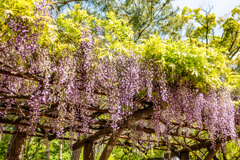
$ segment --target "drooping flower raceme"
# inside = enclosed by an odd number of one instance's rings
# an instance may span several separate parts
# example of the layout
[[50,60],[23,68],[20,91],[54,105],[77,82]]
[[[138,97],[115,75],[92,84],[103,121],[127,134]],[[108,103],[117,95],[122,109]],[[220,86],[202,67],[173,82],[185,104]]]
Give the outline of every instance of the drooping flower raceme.
[[[6,22],[11,36],[0,40],[0,69],[6,71],[1,75],[0,92],[0,103],[7,111],[1,112],[1,118],[11,118],[10,114],[7,109],[19,107],[24,111],[30,111],[29,115],[18,114],[25,119],[21,122],[29,124],[29,128],[22,129],[35,132],[38,125],[49,126],[47,130],[59,136],[68,131],[84,132],[89,133],[92,125],[97,121],[90,110],[94,107],[103,108],[110,112],[104,117],[116,131],[120,126],[122,121],[135,111],[145,106],[144,102],[152,102],[155,111],[153,116],[152,125],[157,135],[168,135],[167,128],[173,122],[181,124],[186,123],[190,126],[194,126],[200,129],[208,129],[210,139],[220,138],[225,140],[229,135],[235,137],[235,124],[234,120],[235,112],[229,90],[223,87],[214,88],[209,86],[205,92],[195,85],[195,81],[190,80],[182,82],[183,72],[179,75],[171,74],[165,65],[171,58],[172,50],[169,50],[169,57],[162,61],[155,57],[151,58],[138,53],[134,46],[127,46],[128,42],[125,38],[118,37],[127,28],[122,27],[122,32],[116,33],[109,31],[101,25],[112,24],[113,20],[116,25],[122,24],[113,18],[96,25],[84,15],[75,14],[81,17],[74,17],[73,11],[66,16],[62,15],[57,21],[58,25],[56,30],[47,28],[54,25],[49,19],[50,13],[46,10],[47,6],[44,1],[35,4],[33,15],[42,15],[32,20],[25,19],[24,16],[16,16]],[[168,109],[161,110],[161,101],[168,103]],[[186,59],[187,63],[192,63],[190,58]],[[172,77],[176,79],[172,82],[168,79]],[[148,46],[146,51],[151,52]],[[193,51],[185,54],[191,55]],[[167,123],[162,125],[162,120]]]

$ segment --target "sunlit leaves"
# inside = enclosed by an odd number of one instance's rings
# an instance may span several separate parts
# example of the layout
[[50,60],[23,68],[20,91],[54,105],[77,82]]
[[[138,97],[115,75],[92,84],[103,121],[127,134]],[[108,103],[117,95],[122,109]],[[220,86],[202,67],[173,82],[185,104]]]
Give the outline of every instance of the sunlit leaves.
[[[147,58],[148,59],[152,59],[158,62],[164,66],[167,71],[168,75],[169,82],[177,82],[179,77],[183,81],[189,81],[193,82],[196,86],[205,90],[207,85],[209,85],[215,88],[224,85],[229,77],[230,73],[230,68],[227,67],[226,64],[228,61],[226,57],[216,50],[212,49],[207,49],[204,47],[199,47],[195,45],[192,45],[186,42],[180,42],[182,41],[177,42],[169,40],[165,42],[161,40],[157,36],[153,36],[148,40],[144,41],[144,43],[138,46],[138,53]],[[226,75],[225,80],[221,80],[220,78],[223,74]]]
[[[234,135],[234,112],[229,89],[234,85],[232,67],[228,58],[223,53],[222,49],[200,45],[191,41],[181,41],[177,38],[162,40],[158,34],[145,39],[143,37],[139,43],[134,42],[134,32],[126,19],[119,19],[111,12],[106,14],[106,19],[99,19],[89,15],[78,6],[53,20],[48,13],[47,4],[44,5],[28,14],[23,13],[19,18],[15,12],[9,9],[1,14],[2,22],[8,33],[6,37],[1,30],[2,37],[1,42],[1,60],[11,64],[10,69],[3,65],[3,69],[16,71],[22,76],[20,81],[18,77],[5,76],[3,82],[7,86],[18,93],[28,93],[31,99],[21,101],[27,102],[31,109],[32,123],[34,127],[44,120],[53,127],[53,134],[62,135],[64,127],[81,128],[84,132],[88,131],[89,124],[93,123],[89,117],[90,113],[88,108],[94,106],[102,106],[111,113],[104,117],[111,120],[110,125],[115,131],[119,126],[121,121],[129,116],[134,111],[143,107],[142,101],[152,103],[155,111],[156,122],[160,125],[159,116],[164,116],[168,124],[173,121],[180,123],[185,120],[188,124],[196,124],[201,128],[203,123],[208,123],[209,135],[215,136],[219,133],[226,138],[227,134]],[[214,14],[207,14],[204,18],[199,9],[193,11],[186,7],[181,14],[176,16],[180,19],[172,31],[180,32],[183,26],[188,25],[188,21],[194,18],[203,26],[195,30],[191,36],[197,41],[201,37],[209,36],[209,32],[216,24]],[[46,118],[42,119],[40,111],[50,108],[52,104],[56,104],[57,116],[53,122]],[[163,101],[170,104],[164,113],[160,112]],[[162,130],[161,126],[154,126],[156,132],[160,133]],[[208,119],[203,122],[203,113]],[[231,18],[228,23],[233,27]],[[217,119],[221,116],[225,121]],[[37,7],[37,3],[31,5]],[[9,23],[8,18],[13,21]],[[224,26],[228,30],[228,25]],[[9,91],[4,88],[4,92]]]

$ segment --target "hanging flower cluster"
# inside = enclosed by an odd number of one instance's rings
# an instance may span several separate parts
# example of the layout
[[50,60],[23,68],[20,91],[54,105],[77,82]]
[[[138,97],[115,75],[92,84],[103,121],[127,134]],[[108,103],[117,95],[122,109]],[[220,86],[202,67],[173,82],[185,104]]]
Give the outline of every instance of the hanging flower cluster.
[[[160,123],[162,119],[169,125],[173,122],[182,123],[208,129],[209,134],[212,139],[218,138],[225,139],[229,136],[235,137],[235,124],[234,120],[235,112],[230,93],[225,87],[215,89],[209,85],[205,92],[191,80],[193,74],[188,72],[192,68],[179,72],[174,72],[165,66],[168,61],[172,60],[170,56],[163,61],[159,58],[146,56],[138,53],[139,50],[153,54],[156,50],[151,51],[148,47],[136,47],[131,38],[126,38],[128,27],[122,25],[121,21],[115,19],[110,15],[109,20],[102,22],[90,21],[82,11],[76,10],[56,20],[58,24],[58,30],[45,29],[53,24],[47,17],[51,16],[44,1],[35,4],[33,15],[41,15],[41,18],[30,20],[20,16],[13,18],[5,22],[11,36],[0,40],[0,67],[1,71],[0,94],[1,107],[5,107],[5,111],[1,112],[1,118],[11,118],[11,114],[6,111],[12,108],[21,108],[20,118],[23,118],[22,122],[27,124],[31,127],[22,129],[35,132],[38,125],[44,126],[59,136],[67,131],[84,131],[88,134],[90,125],[96,122],[91,116],[90,107],[103,107],[109,111],[107,118],[110,125],[117,130],[120,126],[122,121],[135,111],[143,107],[145,102],[152,102],[154,107],[153,124],[156,134],[168,134]],[[162,102],[168,103],[167,109],[161,110]],[[172,55],[176,53],[170,47],[169,52],[164,54]],[[191,75],[188,81],[182,81],[185,75]],[[185,63],[191,63],[189,56]],[[181,63],[180,67],[189,65]],[[201,75],[207,74],[203,69]],[[202,84],[209,83],[206,79]],[[189,53],[183,53],[191,55],[194,50]],[[209,62],[207,67],[214,63]],[[23,114],[29,111],[28,115]],[[119,26],[123,28],[113,28]],[[156,41],[152,41],[153,46]],[[133,44],[130,48],[129,44]]]

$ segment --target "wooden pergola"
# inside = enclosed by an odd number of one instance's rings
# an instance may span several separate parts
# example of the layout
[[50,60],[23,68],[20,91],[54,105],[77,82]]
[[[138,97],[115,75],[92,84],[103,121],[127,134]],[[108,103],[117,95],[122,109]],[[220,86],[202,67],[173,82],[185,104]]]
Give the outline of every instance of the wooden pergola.
[[[50,141],[54,139],[71,140],[75,141],[73,147],[73,151],[83,147],[88,149],[84,149],[84,160],[90,160],[94,159],[94,152],[93,148],[94,144],[107,144],[101,156],[100,160],[108,159],[107,158],[115,146],[131,147],[133,146],[143,153],[147,153],[146,145],[142,145],[144,141],[153,149],[166,151],[164,158],[168,159],[176,156],[183,160],[191,159],[189,153],[192,153],[197,159],[201,159],[196,152],[207,147],[208,153],[202,156],[207,160],[214,158],[215,154],[221,147],[222,140],[218,139],[215,140],[215,148],[210,148],[213,142],[209,138],[207,129],[203,127],[201,129],[193,125],[184,123],[180,124],[172,122],[169,126],[165,120],[160,118],[160,122],[164,125],[168,127],[168,131],[167,135],[162,135],[157,139],[150,136],[155,133],[154,129],[147,126],[142,126],[136,125],[136,122],[142,120],[147,123],[148,122],[154,120],[152,116],[154,112],[153,103],[145,100],[141,97],[136,97],[134,101],[136,103],[140,103],[144,107],[137,110],[132,110],[133,114],[126,119],[121,121],[118,132],[113,132],[113,127],[106,125],[110,122],[102,117],[111,114],[108,108],[97,106],[93,106],[85,108],[91,113],[88,118],[95,122],[89,124],[89,130],[87,133],[80,127],[73,130],[68,127],[63,128],[64,133],[70,132],[79,133],[86,133],[86,138],[76,138],[64,137],[63,134],[59,137],[53,132],[53,126],[44,124],[36,124],[36,134],[32,134],[29,132],[17,132],[4,130],[3,133],[8,134],[38,137],[50,139]],[[23,103],[9,106],[8,108],[3,102],[0,106],[0,112],[6,112],[11,115],[19,118],[16,119],[8,119],[0,118],[0,123],[15,126],[22,126],[26,128],[31,127],[31,125],[28,121],[31,115],[31,107]],[[40,113],[39,117],[54,120],[58,118],[57,109],[58,104],[51,104],[48,110],[42,109]],[[0,74],[26,79],[36,81],[42,84],[42,81],[30,75],[0,69]],[[0,92],[0,100],[9,99],[21,99],[26,100],[30,99],[30,95],[14,95],[9,92]],[[134,131],[138,132],[139,134],[150,135],[148,139],[140,138],[136,140],[130,134]],[[104,91],[95,90],[94,94],[102,96],[105,96]],[[162,101],[161,108],[163,110],[167,108],[168,104]],[[179,130],[185,128],[190,131],[190,133]],[[64,117],[65,120],[72,121],[71,117]],[[227,141],[232,140],[230,136],[227,137]],[[240,137],[240,132],[237,133]],[[81,123],[80,119],[78,123]]]

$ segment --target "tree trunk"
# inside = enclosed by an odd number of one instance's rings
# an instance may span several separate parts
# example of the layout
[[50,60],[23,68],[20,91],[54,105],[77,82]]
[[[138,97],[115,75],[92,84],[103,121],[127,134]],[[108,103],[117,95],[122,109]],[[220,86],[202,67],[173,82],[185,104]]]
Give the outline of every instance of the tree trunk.
[[78,149],[74,151],[73,152],[71,158],[71,160],[79,160],[81,152],[82,149],[80,149],[82,148]]
[[181,160],[190,160],[189,153],[190,152],[182,152],[180,155]]
[[50,160],[49,146],[49,141],[50,140],[46,139],[46,160]]
[[22,160],[23,156],[23,152],[25,145],[25,144],[27,138],[27,134],[25,133],[20,133],[18,127],[19,126],[15,126],[14,131],[17,134],[12,135],[10,144],[8,148],[7,156],[6,160]]
[[121,129],[119,129],[117,133],[114,135],[114,132],[112,135],[103,151],[99,160],[107,160],[109,157],[119,138],[122,133],[124,130],[122,127]]
[[87,141],[84,146],[84,153],[83,160],[94,160],[94,146],[93,141],[89,141],[91,142]]
[[62,152],[63,140],[60,140],[60,147],[59,156],[59,160],[62,160]]
[[221,147],[221,143],[217,143],[215,147],[215,151],[213,148],[209,150],[209,152],[207,156],[206,155],[205,160],[212,160],[213,156],[214,157],[216,153],[220,148]]

